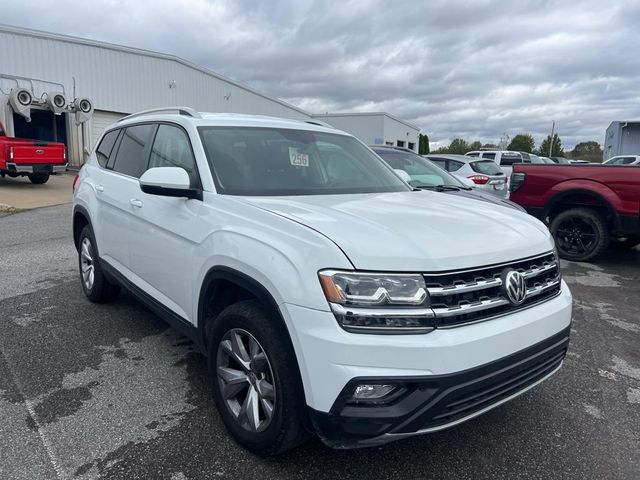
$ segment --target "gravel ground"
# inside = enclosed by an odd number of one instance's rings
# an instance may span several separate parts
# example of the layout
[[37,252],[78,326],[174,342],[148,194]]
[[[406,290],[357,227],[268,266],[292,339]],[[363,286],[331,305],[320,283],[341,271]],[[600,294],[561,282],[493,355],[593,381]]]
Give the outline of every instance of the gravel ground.
[[17,213],[0,219],[0,479],[124,479],[283,478],[346,479],[353,478],[552,479],[587,478],[640,479],[640,286],[640,249],[626,254],[613,254],[596,264],[564,263],[563,273],[575,297],[571,347],[564,366],[558,374],[521,397],[474,420],[448,430],[371,449],[335,451],[313,441],[282,457],[264,460],[241,449],[227,435],[211,399],[204,359],[193,351],[192,345],[125,293],[112,305],[98,306],[85,300],[76,273],[76,259],[70,234],[70,205],[65,205]]

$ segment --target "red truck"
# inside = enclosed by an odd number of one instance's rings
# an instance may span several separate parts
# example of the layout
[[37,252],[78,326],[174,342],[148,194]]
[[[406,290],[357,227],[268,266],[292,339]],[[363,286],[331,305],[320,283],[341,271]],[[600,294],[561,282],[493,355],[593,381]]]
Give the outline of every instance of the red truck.
[[555,239],[559,255],[567,260],[584,261],[593,260],[611,246],[625,249],[634,247],[640,243],[640,167],[630,166],[525,164],[514,164],[510,184],[511,193],[510,200],[522,206],[530,213],[546,223]]
[[26,175],[33,184],[45,184],[49,179],[50,175],[66,169],[67,165],[66,149],[64,143],[38,141],[38,140],[14,138],[6,136],[4,127],[0,122],[0,177],[8,176],[13,178]]

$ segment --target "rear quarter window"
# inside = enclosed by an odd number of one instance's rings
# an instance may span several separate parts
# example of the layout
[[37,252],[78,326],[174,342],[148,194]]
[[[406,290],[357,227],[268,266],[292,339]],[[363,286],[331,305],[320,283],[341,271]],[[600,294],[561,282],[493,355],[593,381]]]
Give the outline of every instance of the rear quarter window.
[[120,130],[114,130],[105,134],[102,139],[96,151],[96,155],[99,165],[103,167],[106,167],[109,157],[110,156],[118,136]]
[[487,175],[502,175],[504,174],[500,168],[496,163],[491,160],[479,160],[481,161],[470,162],[470,165],[473,171],[479,173]]
[[500,161],[500,165],[505,166],[510,166],[517,163],[523,163],[523,158],[519,155],[504,155],[504,153],[501,157]]

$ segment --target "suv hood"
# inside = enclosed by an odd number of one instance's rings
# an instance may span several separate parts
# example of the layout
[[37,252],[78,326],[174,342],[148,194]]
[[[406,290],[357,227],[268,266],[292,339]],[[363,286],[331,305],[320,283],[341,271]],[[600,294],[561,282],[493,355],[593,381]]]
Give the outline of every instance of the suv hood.
[[529,215],[507,207],[436,192],[416,191],[391,193],[273,197],[243,197],[243,201],[291,220],[317,231],[330,239],[342,249],[356,269],[390,271],[440,271],[488,265],[529,257],[550,251],[553,245],[549,232],[543,224]]

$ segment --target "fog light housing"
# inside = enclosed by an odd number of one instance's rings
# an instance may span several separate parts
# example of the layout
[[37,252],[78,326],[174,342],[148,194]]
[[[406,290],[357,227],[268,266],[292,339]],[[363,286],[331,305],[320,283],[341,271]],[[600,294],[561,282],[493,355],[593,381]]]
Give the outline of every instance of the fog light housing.
[[388,403],[403,394],[406,389],[402,385],[380,384],[362,384],[357,385],[351,397],[347,402],[351,404],[381,404]]

